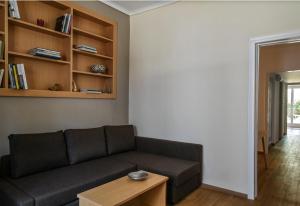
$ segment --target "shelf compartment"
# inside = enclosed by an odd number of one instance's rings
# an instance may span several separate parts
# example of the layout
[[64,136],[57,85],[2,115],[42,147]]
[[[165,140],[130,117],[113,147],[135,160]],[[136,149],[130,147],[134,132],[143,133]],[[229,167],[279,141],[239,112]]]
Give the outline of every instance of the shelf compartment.
[[10,51],[7,53],[12,56],[15,56],[27,58],[34,59],[42,61],[46,61],[60,64],[70,64],[70,62],[61,60],[56,60],[48,58],[46,58],[35,56],[28,54],[16,52]]
[[12,64],[24,64],[28,86],[29,89],[42,90],[48,90],[48,88],[53,86],[56,82],[57,83],[61,85],[63,91],[71,91],[70,84],[71,79],[70,76],[70,69],[69,65],[63,64],[57,64],[55,65],[48,62],[42,61],[32,61],[32,59],[20,57],[21,56],[9,56],[8,62]]
[[73,73],[78,74],[87,75],[101,77],[108,78],[112,78],[112,75],[104,74],[95,73],[82,71],[78,70],[73,70]]
[[73,78],[77,86],[78,90],[83,89],[96,89],[105,90],[110,89],[111,91],[111,78],[99,78],[98,76],[84,75],[74,75]]
[[113,58],[108,56],[95,53],[93,53],[82,51],[78,49],[73,49],[73,52],[85,55],[97,57],[101,58],[106,59],[112,60]]
[[79,34],[89,37],[99,40],[107,42],[113,42],[113,40],[109,38],[99,35],[86,31],[83,30],[76,27],[73,27],[73,32]]
[[8,18],[9,23],[29,29],[44,33],[50,35],[52,35],[58,37],[70,38],[70,36],[71,35],[60,32],[44,27],[40,26],[30,23],[20,20],[9,17]]

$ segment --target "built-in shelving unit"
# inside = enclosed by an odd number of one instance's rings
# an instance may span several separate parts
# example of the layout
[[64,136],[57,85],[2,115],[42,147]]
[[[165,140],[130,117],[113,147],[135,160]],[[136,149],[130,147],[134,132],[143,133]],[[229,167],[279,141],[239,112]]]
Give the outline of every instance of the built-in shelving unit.
[[[0,86],[0,96],[53,97],[82,98],[116,98],[116,62],[117,44],[116,39],[117,26],[116,22],[110,20],[100,15],[82,8],[71,2],[57,1],[18,1],[18,5],[20,13],[21,19],[17,19],[9,17],[8,6],[8,1],[0,1],[0,39],[5,42],[5,52],[4,59],[0,59],[0,67],[5,69],[4,81]],[[10,63],[17,64],[24,63],[29,90],[21,90],[11,89],[9,80],[8,67]],[[45,48],[61,52],[63,58],[58,60],[34,56],[28,53],[29,50],[37,47]],[[71,29],[70,34],[59,32],[55,30],[56,19],[66,13],[72,14]],[[95,64],[102,64],[106,66],[107,70],[106,74],[92,73],[89,67]],[[98,52],[94,53],[87,52],[75,49],[74,45],[82,44],[89,45],[96,48]],[[99,94],[78,92],[81,89],[88,89],[98,89],[104,92]],[[49,88],[55,84],[61,85],[61,91],[50,91]],[[38,18],[45,21],[45,26],[38,26],[36,22]],[[78,90],[74,92],[73,85],[74,81]]]

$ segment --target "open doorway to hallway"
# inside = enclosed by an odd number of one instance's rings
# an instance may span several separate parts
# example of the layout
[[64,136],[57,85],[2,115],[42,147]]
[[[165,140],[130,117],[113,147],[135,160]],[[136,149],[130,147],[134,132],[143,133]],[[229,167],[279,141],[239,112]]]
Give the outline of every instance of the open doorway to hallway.
[[277,205],[282,201],[287,201],[294,205],[300,205],[300,198],[298,197],[300,193],[300,164],[296,163],[300,161],[300,129],[300,57],[300,42],[283,43],[261,46],[259,55],[258,114],[258,143],[257,147],[259,152],[257,162],[257,187],[257,199],[262,201],[269,200],[264,204],[271,205]]

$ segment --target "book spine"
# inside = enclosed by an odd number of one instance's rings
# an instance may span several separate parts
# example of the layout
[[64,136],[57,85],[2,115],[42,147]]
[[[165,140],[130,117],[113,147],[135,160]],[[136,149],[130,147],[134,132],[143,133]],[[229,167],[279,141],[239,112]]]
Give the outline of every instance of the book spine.
[[20,90],[18,89],[20,89],[18,77],[17,69],[15,64],[12,64],[14,77],[16,86],[16,89]]
[[15,7],[14,5],[16,12],[16,18],[20,19],[20,15],[18,5],[17,0],[14,0],[14,3]]
[[24,64],[21,64],[21,68],[24,82],[24,89],[28,90],[26,89],[28,89],[28,85],[26,75]]
[[21,64],[17,64],[16,66],[17,68],[19,81],[20,85],[20,89],[25,89],[24,85],[24,81],[22,73]]
[[4,73],[4,69],[0,69],[0,87],[1,87]]
[[15,89],[16,87],[15,81],[14,78],[12,64],[9,64],[8,71],[9,73],[10,87],[11,88]]
[[62,24],[62,28],[61,32],[64,32],[66,24],[67,16],[67,14],[64,14],[64,16]]

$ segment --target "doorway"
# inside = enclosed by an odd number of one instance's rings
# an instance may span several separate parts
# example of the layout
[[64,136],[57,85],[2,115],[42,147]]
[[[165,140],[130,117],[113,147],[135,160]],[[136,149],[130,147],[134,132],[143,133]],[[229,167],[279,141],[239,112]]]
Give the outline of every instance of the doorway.
[[[288,33],[284,34],[261,37],[250,39],[250,43],[249,80],[249,93],[248,100],[249,98],[248,111],[248,173],[248,199],[255,199],[257,196],[257,188],[258,184],[257,179],[257,155],[258,147],[257,149],[258,139],[258,118],[259,110],[258,112],[259,89],[259,82],[260,74],[259,76],[260,66],[260,50],[262,46],[279,44],[286,43],[290,43],[299,42],[300,38],[300,32],[293,33]],[[295,68],[294,66],[289,68]]]

